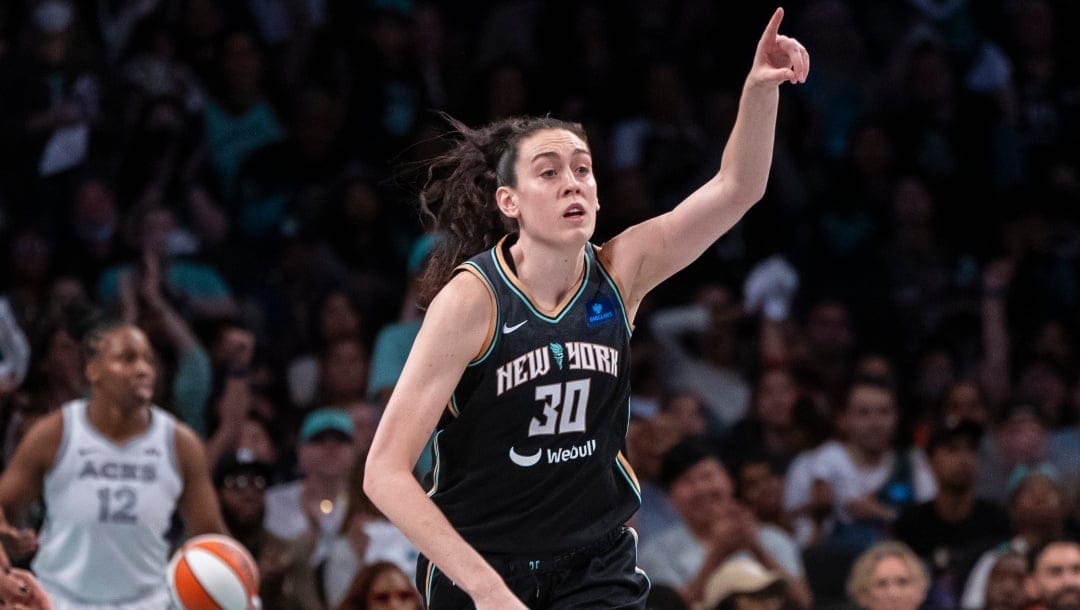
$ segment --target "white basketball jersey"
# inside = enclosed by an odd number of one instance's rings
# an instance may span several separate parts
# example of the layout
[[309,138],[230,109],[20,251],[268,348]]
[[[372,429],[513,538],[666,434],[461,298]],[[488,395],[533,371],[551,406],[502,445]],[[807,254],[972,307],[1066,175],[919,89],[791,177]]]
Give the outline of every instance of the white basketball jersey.
[[161,594],[166,585],[165,573],[170,547],[165,538],[183,485],[174,448],[174,417],[157,407],[152,407],[151,424],[145,433],[121,444],[111,442],[89,424],[86,400],[75,400],[63,405],[63,437],[54,465],[44,478],[45,518],[32,568],[48,592],[84,604],[125,604]]

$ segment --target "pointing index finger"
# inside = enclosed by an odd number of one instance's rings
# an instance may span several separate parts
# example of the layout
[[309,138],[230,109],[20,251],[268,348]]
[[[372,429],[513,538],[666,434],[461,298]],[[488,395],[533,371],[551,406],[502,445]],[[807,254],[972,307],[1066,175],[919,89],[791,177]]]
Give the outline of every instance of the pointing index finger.
[[778,7],[772,16],[763,34],[763,39],[768,40],[775,40],[778,33],[779,27],[784,15],[784,10],[782,7]]

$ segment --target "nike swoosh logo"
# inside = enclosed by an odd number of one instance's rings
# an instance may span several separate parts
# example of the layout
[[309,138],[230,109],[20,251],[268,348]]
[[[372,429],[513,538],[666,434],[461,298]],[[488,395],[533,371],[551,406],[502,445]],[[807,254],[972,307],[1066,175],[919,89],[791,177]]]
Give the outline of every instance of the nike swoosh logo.
[[530,467],[535,465],[541,459],[542,451],[538,449],[534,455],[520,455],[512,446],[509,451],[509,459],[515,464],[524,467]]
[[508,325],[505,322],[502,328],[503,334],[508,334],[512,333],[521,327],[529,321],[525,320],[521,322],[512,326]]

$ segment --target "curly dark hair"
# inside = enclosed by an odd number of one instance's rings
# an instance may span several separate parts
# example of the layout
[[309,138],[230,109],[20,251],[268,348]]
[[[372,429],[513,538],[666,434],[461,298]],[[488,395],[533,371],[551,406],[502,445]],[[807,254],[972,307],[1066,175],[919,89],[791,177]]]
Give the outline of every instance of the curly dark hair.
[[425,183],[420,195],[420,208],[425,222],[442,237],[436,242],[427,265],[419,281],[419,302],[425,306],[449,280],[455,267],[470,257],[491,247],[505,234],[516,230],[516,223],[502,214],[495,203],[495,192],[501,186],[515,187],[518,179],[514,171],[520,142],[534,133],[545,130],[567,130],[588,143],[582,125],[548,117],[518,117],[503,119],[474,130],[451,116],[444,115],[458,141],[450,150],[430,162]]

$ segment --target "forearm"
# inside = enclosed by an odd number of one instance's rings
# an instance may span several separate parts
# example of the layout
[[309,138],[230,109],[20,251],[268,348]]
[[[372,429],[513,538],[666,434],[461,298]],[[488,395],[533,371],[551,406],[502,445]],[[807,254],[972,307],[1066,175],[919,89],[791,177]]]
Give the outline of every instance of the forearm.
[[778,85],[770,83],[748,83],[744,85],[736,121],[723,154],[719,177],[732,195],[732,200],[748,207],[760,199],[764,194],[772,161],[779,94]]
[[458,533],[430,498],[426,495],[409,470],[386,468],[369,460],[364,488],[372,502],[412,541],[415,546],[449,578],[474,599],[502,586],[502,577]]

